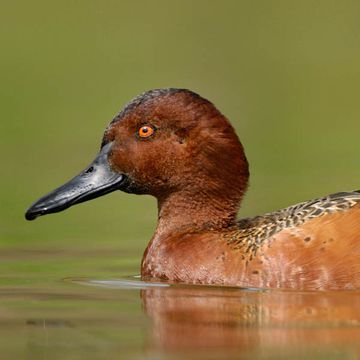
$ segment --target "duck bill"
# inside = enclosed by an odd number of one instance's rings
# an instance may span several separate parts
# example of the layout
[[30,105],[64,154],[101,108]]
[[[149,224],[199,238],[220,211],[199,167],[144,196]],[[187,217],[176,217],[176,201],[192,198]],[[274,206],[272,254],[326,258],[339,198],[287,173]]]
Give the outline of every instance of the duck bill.
[[78,175],[69,181],[38,200],[26,211],[25,218],[28,220],[33,220],[39,216],[62,211],[73,205],[93,199],[119,189],[121,185],[125,180],[125,176],[112,170],[109,165],[108,158],[112,143],[107,143],[101,150],[93,162],[84,170]]

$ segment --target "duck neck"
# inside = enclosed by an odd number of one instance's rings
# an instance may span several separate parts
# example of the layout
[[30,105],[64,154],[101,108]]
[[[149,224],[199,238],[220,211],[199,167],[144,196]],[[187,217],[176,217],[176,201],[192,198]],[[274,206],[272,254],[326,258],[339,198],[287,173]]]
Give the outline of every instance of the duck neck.
[[209,194],[202,192],[184,191],[171,193],[164,197],[158,199],[158,217],[157,234],[162,235],[170,233],[176,233],[184,231],[216,230],[228,227],[234,224],[237,215],[240,199],[236,198],[227,198],[222,194]]

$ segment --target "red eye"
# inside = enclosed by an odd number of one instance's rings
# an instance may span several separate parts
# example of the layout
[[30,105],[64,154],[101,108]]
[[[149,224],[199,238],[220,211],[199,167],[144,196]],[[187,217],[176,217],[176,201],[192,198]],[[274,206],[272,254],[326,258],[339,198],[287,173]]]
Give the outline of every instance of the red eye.
[[138,135],[142,138],[147,138],[151,136],[154,132],[154,128],[148,125],[143,125],[138,131]]

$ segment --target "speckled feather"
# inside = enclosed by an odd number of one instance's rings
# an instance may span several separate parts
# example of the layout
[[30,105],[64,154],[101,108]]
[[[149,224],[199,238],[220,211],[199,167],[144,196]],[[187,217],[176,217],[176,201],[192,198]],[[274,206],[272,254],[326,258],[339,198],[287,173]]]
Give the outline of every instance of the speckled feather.
[[309,220],[328,214],[347,210],[360,203],[360,190],[350,192],[340,192],[321,198],[304,202],[270,213],[260,216],[249,218],[240,219],[237,223],[239,230],[231,233],[231,237],[227,240],[228,244],[235,245],[235,248],[241,249],[252,256],[255,256],[257,251],[267,239],[285,229],[299,226]]

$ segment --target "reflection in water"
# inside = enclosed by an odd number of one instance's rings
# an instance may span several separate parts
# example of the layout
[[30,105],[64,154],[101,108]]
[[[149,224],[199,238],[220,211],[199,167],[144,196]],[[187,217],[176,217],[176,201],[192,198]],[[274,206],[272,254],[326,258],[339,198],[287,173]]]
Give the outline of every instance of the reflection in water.
[[222,288],[199,286],[186,286],[143,282],[132,278],[123,280],[67,279],[63,288],[36,291],[31,287],[27,293],[23,288],[18,294],[14,289],[0,292],[3,302],[0,312],[0,335],[3,350],[11,354],[10,359],[19,359],[19,353],[26,353],[28,359],[59,359],[76,358],[99,359],[149,359],[175,360],[184,358],[219,359],[248,358],[261,360],[266,359],[360,359],[360,291],[331,292],[254,291],[235,288]]
[[226,349],[228,353],[235,349],[237,354],[242,353],[268,351],[272,349],[282,349],[281,353],[288,351],[298,356],[297,350],[308,351],[317,348],[326,352],[345,347],[353,355],[360,354],[360,292],[311,292],[303,293],[279,291],[249,291],[238,289],[172,286],[165,288],[151,288],[141,290],[141,297],[144,310],[152,320],[152,325],[147,346],[151,351],[170,351],[219,350]]

